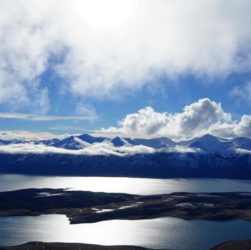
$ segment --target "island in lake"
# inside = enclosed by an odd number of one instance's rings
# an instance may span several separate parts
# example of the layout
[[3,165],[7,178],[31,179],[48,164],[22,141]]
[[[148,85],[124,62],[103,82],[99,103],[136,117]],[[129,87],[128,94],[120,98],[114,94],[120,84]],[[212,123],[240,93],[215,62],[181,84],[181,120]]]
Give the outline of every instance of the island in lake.
[[251,219],[251,193],[247,192],[215,193],[187,193],[183,192],[157,195],[134,195],[118,193],[108,193],[80,191],[73,191],[62,189],[25,189],[16,191],[0,192],[0,216],[16,216],[31,215],[54,214],[63,214],[67,216],[71,224],[98,222],[107,220],[118,219],[136,220],[141,219],[148,219],[164,217],[175,217],[188,220],[197,219],[210,220]]

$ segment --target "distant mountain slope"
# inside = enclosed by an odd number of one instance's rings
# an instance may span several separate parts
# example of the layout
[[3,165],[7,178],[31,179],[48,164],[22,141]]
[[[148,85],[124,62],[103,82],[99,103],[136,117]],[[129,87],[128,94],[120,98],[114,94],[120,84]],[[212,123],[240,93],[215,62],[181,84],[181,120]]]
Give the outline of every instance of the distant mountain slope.
[[52,153],[48,154],[8,154],[0,153],[0,172],[5,173],[37,174],[40,175],[63,175],[96,176],[122,176],[141,177],[164,178],[171,178],[175,177],[180,178],[204,177],[213,178],[238,178],[251,179],[251,154],[239,154],[222,156],[218,154],[178,153],[164,153],[127,155],[122,157],[114,155],[95,155],[97,156]]

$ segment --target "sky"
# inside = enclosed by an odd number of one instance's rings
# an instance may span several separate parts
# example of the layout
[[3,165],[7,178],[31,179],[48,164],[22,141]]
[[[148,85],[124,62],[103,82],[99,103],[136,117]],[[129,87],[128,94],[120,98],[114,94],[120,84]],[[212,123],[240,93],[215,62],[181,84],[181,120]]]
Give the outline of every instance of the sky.
[[5,131],[11,134],[28,133],[49,133],[62,134],[85,133],[139,137],[167,136],[176,140],[190,138],[208,133],[223,137],[251,136],[251,6],[251,1],[245,0],[115,0],[0,0],[0,136]]

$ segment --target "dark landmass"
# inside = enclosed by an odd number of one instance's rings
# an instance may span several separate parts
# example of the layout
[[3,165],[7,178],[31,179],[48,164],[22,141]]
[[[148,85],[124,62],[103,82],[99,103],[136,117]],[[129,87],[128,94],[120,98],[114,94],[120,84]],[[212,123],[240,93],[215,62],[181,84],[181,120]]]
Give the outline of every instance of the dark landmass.
[[251,250],[251,239],[246,239],[248,240],[238,240],[225,242],[218,245],[210,249],[211,250]]
[[31,215],[54,214],[65,214],[69,219],[70,223],[85,223],[96,222],[115,219],[126,219],[130,220],[166,217],[170,216],[189,220],[196,219],[212,220],[251,219],[251,193],[177,193],[145,196],[113,193],[98,193],[82,191],[72,191],[60,189],[28,189],[6,192],[0,192],[0,216],[14,216]]
[[89,244],[69,243],[49,243],[35,242],[31,242],[29,243],[28,243],[16,246],[4,247],[0,247],[0,250],[146,250],[150,248],[137,247],[135,246],[109,246],[93,245]]
[[231,154],[223,155],[216,153],[159,153],[150,154],[137,154],[124,156],[106,155],[101,155],[91,156],[85,155],[63,154],[47,153],[49,154],[36,154],[32,153],[26,154],[0,153],[0,172],[5,173],[13,173],[38,175],[93,176],[119,176],[136,177],[159,178],[203,178],[201,177],[215,178],[251,179],[251,154]]

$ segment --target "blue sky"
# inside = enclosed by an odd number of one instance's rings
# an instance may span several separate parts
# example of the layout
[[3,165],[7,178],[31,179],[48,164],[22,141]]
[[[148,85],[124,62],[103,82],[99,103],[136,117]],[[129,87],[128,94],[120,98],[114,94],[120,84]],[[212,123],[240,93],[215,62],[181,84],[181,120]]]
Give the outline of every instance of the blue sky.
[[[251,118],[250,114],[251,92],[251,33],[249,29],[251,22],[250,12],[251,6],[250,1],[221,0],[217,1],[155,1],[151,0],[121,1],[108,0],[80,1],[63,0],[61,7],[54,1],[27,1],[25,6],[20,0],[11,3],[6,0],[0,2],[0,13],[3,17],[0,21],[0,107],[0,130],[24,130],[37,132],[66,133],[107,133],[148,136],[164,135],[176,138],[190,137],[209,132],[221,136],[251,136]],[[175,126],[175,132],[170,132],[171,126]]]
[[[177,113],[181,112],[185,106],[195,102],[199,99],[207,97],[222,104],[224,111],[231,113],[235,119],[239,119],[244,114],[250,114],[250,104],[249,100],[242,100],[240,97],[232,96],[231,91],[236,85],[239,86],[246,83],[251,77],[247,74],[239,74],[222,79],[217,79],[209,80],[201,79],[191,75],[185,75],[176,79],[169,79],[165,77],[158,79],[158,89],[153,92],[151,87],[145,87],[139,90],[127,94],[115,99],[110,98],[98,100],[90,98],[84,99],[91,109],[95,109],[96,117],[85,120],[71,119],[67,121],[63,120],[47,121],[36,121],[27,119],[1,119],[0,126],[0,130],[18,130],[45,131],[55,133],[78,133],[89,132],[104,127],[115,125],[128,114],[133,113],[146,106],[150,106],[159,112],[164,112]],[[81,102],[81,98],[77,98],[73,95],[66,94],[62,95],[58,94],[57,87],[63,79],[57,79],[57,76],[51,76],[51,73],[46,73],[43,77],[48,85],[52,109],[46,114],[54,116],[76,116],[75,107],[76,102]],[[5,108],[1,108],[1,112],[6,112]],[[26,114],[26,107],[22,112]]]

